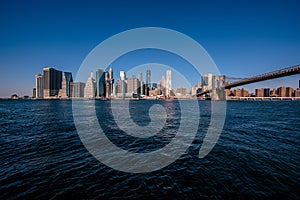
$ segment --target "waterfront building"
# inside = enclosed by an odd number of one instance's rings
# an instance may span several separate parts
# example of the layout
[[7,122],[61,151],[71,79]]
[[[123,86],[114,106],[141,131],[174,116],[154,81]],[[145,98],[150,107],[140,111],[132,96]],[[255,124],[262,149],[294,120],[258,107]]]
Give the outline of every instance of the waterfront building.
[[264,88],[264,97],[269,97],[270,95],[270,88]]
[[[151,90],[151,72],[149,68],[146,72],[146,84],[148,88],[148,90]],[[150,94],[145,94],[148,95]]]
[[85,83],[84,93],[84,97],[87,98],[91,98],[95,97],[95,90],[96,86],[95,88],[96,84],[95,81],[93,77],[94,77],[94,73],[92,71],[90,75],[90,76],[87,80],[86,85]]
[[36,79],[36,93],[35,97],[39,99],[41,99],[45,96],[43,94],[44,86],[43,88],[44,83],[43,76],[44,75],[39,74],[35,75]]
[[99,69],[96,72],[96,97],[105,97],[106,92],[105,89],[106,89],[105,84],[105,72],[103,70]]
[[85,83],[79,82],[71,82],[70,85],[70,96],[74,98],[80,98],[84,97],[84,93]]
[[255,89],[255,96],[258,97],[264,97],[264,88],[258,88],[260,89]]
[[164,76],[162,76],[161,83],[161,94],[164,96],[166,96],[166,81]]
[[71,90],[70,85],[72,81],[73,83],[72,73],[70,72],[64,72],[63,74],[61,87],[62,87],[60,91],[59,90],[59,95],[57,96],[60,96],[62,98],[67,98],[71,97],[70,92],[71,94]]
[[277,94],[277,90],[276,89],[272,89],[270,92],[270,97],[277,97],[278,95]]
[[277,93],[279,97],[286,97],[286,87],[282,86],[282,87],[277,88]]
[[139,81],[140,80],[134,77],[130,78],[127,80],[127,92],[130,93],[138,93],[138,88],[140,84]]
[[295,92],[295,97],[300,97],[300,87],[296,89]]
[[62,77],[62,71],[57,70],[49,67],[50,68],[44,68],[43,71],[43,97],[46,98],[57,97],[58,95],[59,90],[61,89]]
[[143,75],[141,72],[139,75],[140,88],[139,86],[139,94],[144,95],[145,94],[144,91],[143,86],[144,84],[143,79]]
[[109,71],[110,72],[105,72],[105,77],[106,93],[106,97],[109,98],[113,96],[114,85],[113,70],[111,65]]
[[66,82],[66,95],[67,97],[71,97],[71,90],[70,85],[72,81],[73,83],[73,79],[72,74],[71,72],[64,72],[64,74]]
[[32,93],[32,98],[36,98],[36,88],[33,88]]
[[124,71],[120,71],[120,78],[121,82],[122,80],[126,80],[126,72]]
[[293,88],[289,87],[286,87],[286,97],[292,97],[293,96],[293,92],[294,92]]
[[250,95],[248,91],[244,88],[243,89],[242,87],[241,92],[242,97],[249,97]]
[[171,73],[171,70],[167,70],[166,73],[166,96],[168,97],[172,96],[171,95],[170,91],[172,90]]

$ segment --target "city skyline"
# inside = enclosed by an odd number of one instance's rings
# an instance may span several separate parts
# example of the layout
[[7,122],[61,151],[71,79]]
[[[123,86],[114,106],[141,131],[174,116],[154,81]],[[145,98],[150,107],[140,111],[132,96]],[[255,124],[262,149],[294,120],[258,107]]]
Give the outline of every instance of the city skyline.
[[[102,41],[115,34],[132,28],[152,26],[170,28],[186,34],[201,44],[205,48],[217,65],[221,73],[231,77],[250,77],[254,75],[276,70],[288,66],[299,64],[300,38],[300,28],[298,24],[300,17],[298,1],[275,1],[262,3],[258,1],[244,2],[233,1],[229,2],[216,1],[212,2],[190,1],[186,2],[156,1],[143,2],[133,1],[125,2],[119,1],[116,7],[114,2],[94,2],[86,3],[82,2],[38,1],[16,2],[2,1],[0,8],[1,13],[0,24],[3,30],[0,34],[0,50],[1,54],[0,59],[1,70],[0,77],[0,97],[8,97],[14,93],[22,95],[30,95],[35,82],[32,78],[41,67],[52,66],[72,73],[74,78],[81,63],[91,50]],[[159,53],[152,52],[141,54],[139,60],[125,59],[120,59],[121,67],[135,66],[146,62],[160,61],[171,66],[180,65],[181,61],[175,60],[173,64],[172,57]],[[254,88],[265,87],[273,88],[283,85],[291,86],[295,89],[299,75],[245,86],[253,92]],[[196,84],[198,80],[190,72],[192,84]],[[168,17],[164,14],[168,10]]]
[[[147,68],[145,71],[146,79],[146,83],[143,79],[143,72],[135,71],[136,75],[132,75],[132,77],[126,77],[126,72],[122,70],[117,72],[119,75],[119,79],[115,78],[111,64],[108,71],[104,71],[98,68],[95,72],[96,76],[94,80],[94,71],[91,71],[90,74],[85,83],[81,82],[73,82],[72,72],[63,72],[52,67],[43,68],[43,74],[36,74],[35,76],[36,84],[32,91],[32,98],[42,99],[57,98],[104,98],[108,99],[115,98],[136,98],[134,94],[140,95],[140,97],[146,96],[170,98],[189,98],[198,96],[198,94],[204,91],[211,90],[216,87],[221,87],[222,85],[230,83],[226,81],[226,76],[223,75],[219,76],[209,73],[201,76],[201,85],[199,81],[197,85],[193,85],[189,87],[175,87],[171,84],[178,81],[173,79],[172,71],[167,67],[166,72],[161,74],[161,79],[157,82],[153,82],[151,79],[151,70]],[[255,93],[250,92],[243,87],[236,87],[225,90],[226,97],[300,97],[300,79],[299,84],[295,89],[286,85],[276,88],[255,88]],[[18,98],[17,94],[13,94],[10,98]],[[179,80],[181,83],[185,80]],[[212,97],[211,93],[208,97]]]

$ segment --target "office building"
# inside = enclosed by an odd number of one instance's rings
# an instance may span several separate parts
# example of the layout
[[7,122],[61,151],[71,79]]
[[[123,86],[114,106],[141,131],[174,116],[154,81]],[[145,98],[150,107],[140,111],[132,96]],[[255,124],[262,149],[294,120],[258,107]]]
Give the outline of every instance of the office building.
[[260,89],[255,89],[255,96],[258,97],[264,97],[264,88],[258,88]]
[[286,97],[292,97],[293,96],[293,92],[294,92],[293,88],[289,87],[286,87]]
[[57,70],[53,68],[44,68],[43,71],[43,92],[44,98],[46,98],[57,97],[58,95],[59,90],[62,88],[62,71]]
[[150,91],[151,89],[151,72],[149,68],[146,72],[146,84],[149,89]]
[[33,88],[32,93],[32,98],[36,98],[36,88]]
[[92,71],[90,75],[90,76],[87,80],[86,85],[85,83],[84,93],[84,97],[87,98],[91,98],[95,97],[96,84],[94,78],[93,79],[94,75]]
[[70,96],[74,98],[80,98],[84,97],[84,93],[85,83],[79,82],[71,82],[70,85]]
[[270,92],[270,97],[277,97],[278,95],[277,94],[277,90],[276,89],[272,89]]
[[286,97],[286,87],[282,86],[282,87],[277,88],[277,93],[279,97]]
[[166,81],[164,76],[162,76],[161,83],[161,94],[164,96],[166,96]]
[[144,84],[143,79],[143,75],[141,72],[139,75],[139,81],[140,85],[138,89],[138,93],[142,95],[146,94],[144,92],[143,86]]
[[106,90],[105,83],[105,72],[103,70],[99,69],[98,69],[96,73],[96,97],[105,97],[106,93],[105,88]]
[[297,88],[295,91],[295,97],[300,97],[300,88]]
[[40,99],[44,98],[43,92],[44,88],[43,86],[44,84],[43,75],[39,74],[38,74],[34,77],[36,77],[36,98]]
[[63,75],[62,80],[62,84],[61,88],[62,87],[59,93],[59,96],[62,98],[67,98],[71,97],[71,90],[70,85],[72,81],[73,83],[72,73],[70,72],[64,72]]
[[166,73],[166,96],[169,97],[171,96],[172,85],[171,78],[171,70],[167,70]]
[[138,89],[140,85],[139,80],[137,78],[133,77],[131,79],[130,77],[127,81],[127,92],[130,93],[138,93]]
[[120,78],[121,82],[122,80],[126,80],[126,75],[125,71],[120,71]]
[[264,97],[270,97],[270,88],[264,88]]
[[110,66],[109,72],[106,72],[105,75],[105,82],[106,88],[105,86],[106,92],[106,97],[109,98],[113,96],[114,87],[114,83],[113,72],[112,66]]

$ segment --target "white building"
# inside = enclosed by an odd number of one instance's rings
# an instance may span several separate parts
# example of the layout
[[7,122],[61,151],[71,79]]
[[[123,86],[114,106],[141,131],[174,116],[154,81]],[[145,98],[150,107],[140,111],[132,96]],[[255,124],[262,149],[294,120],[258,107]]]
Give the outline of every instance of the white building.
[[170,92],[172,89],[171,74],[171,70],[167,70],[166,73],[166,96],[169,97],[170,97]]
[[45,97],[43,95],[43,88],[44,90],[43,85],[43,75],[39,74],[38,74],[34,77],[36,77],[36,98],[41,98]]
[[95,97],[95,92],[96,84],[94,78],[93,79],[94,75],[92,71],[90,75],[90,76],[87,80],[86,85],[85,83],[84,93],[84,97],[87,98],[91,98]]

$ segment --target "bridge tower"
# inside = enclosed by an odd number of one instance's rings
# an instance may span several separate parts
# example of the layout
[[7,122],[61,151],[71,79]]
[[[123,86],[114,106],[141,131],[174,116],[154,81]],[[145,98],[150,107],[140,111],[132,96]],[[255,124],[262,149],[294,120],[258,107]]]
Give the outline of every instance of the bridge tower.
[[226,77],[224,75],[222,76],[213,76],[212,79],[212,85],[211,96],[211,100],[216,100],[214,101],[222,100],[226,100],[226,94],[224,86],[225,84]]

